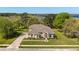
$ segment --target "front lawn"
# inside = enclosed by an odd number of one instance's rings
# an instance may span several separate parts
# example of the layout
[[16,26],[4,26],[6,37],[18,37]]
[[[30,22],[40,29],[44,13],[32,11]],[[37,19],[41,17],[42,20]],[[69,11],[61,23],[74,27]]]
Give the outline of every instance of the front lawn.
[[[8,47],[9,45],[10,44],[15,40],[15,38],[9,39],[0,38],[0,48],[4,48]],[[8,45],[8,46],[7,46],[7,45]]]
[[10,44],[16,39],[14,38],[10,39],[0,39],[0,44]]
[[[17,31],[19,35],[18,35],[15,37],[8,39],[4,38],[3,39],[1,34],[0,36],[0,48],[8,47],[6,45],[9,44],[10,45],[16,38],[17,37],[21,34],[19,33],[27,32],[29,30],[27,29],[21,29],[23,30],[19,30]],[[5,44],[5,47],[4,45]]]
[[6,48],[8,46],[0,46],[0,48]]
[[26,40],[22,41],[22,43],[20,44],[25,45],[50,45],[55,44],[55,41],[57,40],[51,39],[47,42],[46,42],[43,40],[36,40],[38,41],[34,40],[36,41],[32,40]]
[[77,38],[70,38],[66,36],[65,36],[63,32],[59,32],[58,30],[54,30],[55,33],[57,37],[57,41],[56,44],[61,45],[78,45],[79,43],[79,39]]
[[20,48],[79,48],[79,45],[21,45]]
[[[15,37],[10,39],[6,39],[1,37],[3,35],[0,35],[0,44],[10,44],[17,38]],[[20,33],[27,32],[29,30],[27,29],[21,29],[23,30],[19,30],[16,32]],[[18,37],[20,34],[17,36]]]
[[8,39],[4,38],[3,39],[1,34],[0,37],[0,44],[10,44],[16,39],[14,38]]

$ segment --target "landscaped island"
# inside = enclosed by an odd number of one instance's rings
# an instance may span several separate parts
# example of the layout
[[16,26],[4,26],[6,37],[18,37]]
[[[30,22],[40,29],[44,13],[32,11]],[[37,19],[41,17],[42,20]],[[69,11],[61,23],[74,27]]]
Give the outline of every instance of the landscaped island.
[[[37,14],[21,13],[0,13],[0,47],[7,47],[13,43],[13,42],[16,43],[14,42],[18,43],[14,40],[18,39],[17,40],[21,40],[17,38],[20,37],[22,40],[22,41],[23,42],[19,41],[18,47],[22,48],[33,47],[38,47],[38,48],[43,46],[44,48],[47,47],[51,47],[49,48],[53,47],[51,48],[55,47],[55,45],[74,45],[72,46],[77,45],[79,45],[79,19],[72,16],[72,14],[66,13],[62,12],[64,13],[52,14]],[[20,36],[24,37],[22,38]],[[57,47],[59,48],[60,47],[56,46]],[[79,46],[76,46],[78,47],[79,47]]]

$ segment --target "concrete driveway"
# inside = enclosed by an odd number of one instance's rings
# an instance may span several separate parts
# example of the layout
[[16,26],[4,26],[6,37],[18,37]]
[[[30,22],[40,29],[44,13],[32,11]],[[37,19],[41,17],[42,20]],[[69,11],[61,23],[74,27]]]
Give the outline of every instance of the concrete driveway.
[[23,39],[28,37],[27,33],[25,33],[21,35],[17,38],[16,39],[12,44],[7,47],[8,48],[19,48],[20,45]]

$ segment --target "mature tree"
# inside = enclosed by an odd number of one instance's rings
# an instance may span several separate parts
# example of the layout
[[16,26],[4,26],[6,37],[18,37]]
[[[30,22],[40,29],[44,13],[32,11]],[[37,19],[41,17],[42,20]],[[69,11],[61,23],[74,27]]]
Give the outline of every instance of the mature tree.
[[0,17],[0,33],[2,36],[7,38],[13,35],[13,33],[15,33],[16,32],[13,27],[13,25],[9,20],[2,17]]
[[13,26],[16,30],[20,30],[24,28],[24,26],[21,19],[21,16],[16,16],[14,17],[10,17],[8,18],[13,25]]
[[21,16],[21,24],[25,27],[27,27],[27,23],[30,17],[29,16],[27,13],[23,13]]
[[26,13],[24,13],[19,17],[21,18],[13,21],[11,22],[13,23],[15,28],[19,30],[24,29],[22,28],[27,28],[31,25],[33,24],[37,24],[40,23],[40,22],[37,17]]
[[76,35],[74,33],[76,32],[79,25],[78,26],[77,20],[73,19],[67,19],[64,24],[63,27],[64,34],[71,37],[74,37]]
[[76,27],[75,29],[77,21],[73,19],[69,19],[67,20],[66,20],[63,26],[64,26],[63,29],[65,29],[69,31],[69,32],[72,31],[76,30]]
[[27,25],[28,23],[28,27],[33,24],[40,24],[41,22],[35,17],[33,16],[28,20]]
[[52,24],[54,19],[56,15],[54,14],[48,14],[44,19],[43,21],[45,25],[46,25],[52,28],[54,26]]
[[53,26],[56,28],[62,28],[63,24],[65,21],[65,19],[69,19],[70,15],[67,13],[59,13],[56,17],[53,22]]
[[0,13],[0,16],[8,17],[12,16],[16,16],[21,14],[15,13]]
[[24,26],[19,19],[13,22],[11,23],[13,23],[13,27],[17,30],[20,30],[24,28]]

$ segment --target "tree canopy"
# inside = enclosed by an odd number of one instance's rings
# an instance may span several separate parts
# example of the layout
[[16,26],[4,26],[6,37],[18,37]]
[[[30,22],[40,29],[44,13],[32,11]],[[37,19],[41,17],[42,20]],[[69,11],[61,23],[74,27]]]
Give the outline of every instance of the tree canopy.
[[70,17],[71,16],[67,13],[61,13],[57,14],[57,15],[53,22],[53,26],[56,28],[62,28],[63,24],[65,21],[65,19],[69,19]]
[[54,19],[56,15],[52,14],[48,14],[44,19],[43,21],[45,25],[46,25],[52,28],[53,27],[53,23],[52,25]]
[[75,37],[75,33],[79,30],[78,26],[79,28],[78,20],[77,20],[73,18],[69,19],[68,19],[64,22],[63,26],[63,30],[64,34],[70,37]]
[[3,37],[7,37],[8,39],[8,36],[14,35],[13,34],[15,31],[13,27],[13,25],[9,20],[2,17],[0,17],[0,33]]
[[27,25],[28,23],[28,27],[33,24],[40,24],[41,23],[36,17],[32,16],[28,21]]

